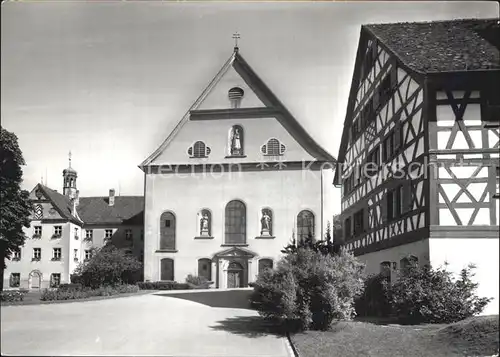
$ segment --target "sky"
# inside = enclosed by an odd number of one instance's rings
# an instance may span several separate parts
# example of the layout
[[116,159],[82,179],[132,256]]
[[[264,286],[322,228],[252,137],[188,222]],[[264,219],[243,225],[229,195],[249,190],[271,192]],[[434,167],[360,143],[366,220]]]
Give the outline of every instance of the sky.
[[77,183],[81,196],[105,196],[112,187],[121,195],[143,195],[143,173],[137,166],[159,146],[233,52],[233,33],[238,31],[240,53],[315,140],[337,158],[361,24],[373,23],[441,20],[478,17],[498,17],[498,4],[494,2],[313,2],[176,2],[132,1],[86,2],[35,2],[2,2],[1,20],[1,113],[2,127],[17,134],[25,160],[23,188],[30,190],[43,179],[49,187],[62,191],[62,170],[68,166],[68,151],[72,151],[72,165],[78,172]]

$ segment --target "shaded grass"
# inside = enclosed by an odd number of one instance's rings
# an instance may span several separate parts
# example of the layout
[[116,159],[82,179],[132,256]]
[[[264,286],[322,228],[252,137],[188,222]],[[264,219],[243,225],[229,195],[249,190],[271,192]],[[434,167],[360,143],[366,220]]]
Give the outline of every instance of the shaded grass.
[[330,331],[310,331],[292,335],[291,339],[301,357],[328,357],[335,356],[352,357],[359,356],[382,357],[402,356],[413,357],[432,357],[491,356],[498,353],[499,344],[498,329],[498,315],[493,316],[476,317],[453,324],[445,325],[401,325],[391,324],[385,325],[354,321],[336,323]]

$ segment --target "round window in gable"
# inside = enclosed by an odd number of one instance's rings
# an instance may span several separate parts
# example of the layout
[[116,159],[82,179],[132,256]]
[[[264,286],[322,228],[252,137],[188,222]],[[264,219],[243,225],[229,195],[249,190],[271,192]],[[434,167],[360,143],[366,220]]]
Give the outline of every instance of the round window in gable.
[[228,97],[230,101],[231,105],[231,108],[239,108],[241,103],[241,101],[244,95],[244,91],[242,88],[238,87],[232,87],[228,92]]

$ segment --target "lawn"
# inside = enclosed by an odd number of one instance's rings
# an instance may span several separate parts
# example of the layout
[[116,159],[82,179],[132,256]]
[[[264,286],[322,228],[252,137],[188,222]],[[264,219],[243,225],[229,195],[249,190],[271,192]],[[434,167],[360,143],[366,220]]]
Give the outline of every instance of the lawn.
[[386,325],[357,321],[336,323],[330,331],[310,331],[292,335],[291,339],[300,357],[331,357],[335,356],[350,357],[366,356],[375,357],[391,357],[395,356],[416,357],[436,357],[489,356],[498,355],[499,345],[499,319],[498,315],[471,318],[457,323],[446,325],[400,325],[392,324]]

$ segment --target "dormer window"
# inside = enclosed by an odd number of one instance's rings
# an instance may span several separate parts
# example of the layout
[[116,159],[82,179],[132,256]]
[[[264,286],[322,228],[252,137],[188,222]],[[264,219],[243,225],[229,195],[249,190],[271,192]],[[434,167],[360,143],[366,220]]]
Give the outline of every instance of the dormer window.
[[211,151],[210,147],[206,146],[204,142],[200,141],[196,141],[193,146],[189,147],[188,151],[188,155],[192,158],[207,158]]
[[240,108],[242,97],[243,99],[244,94],[244,90],[238,87],[232,87],[228,92],[228,97],[230,101],[231,104],[231,108],[236,109],[236,108]]
[[279,156],[283,155],[286,149],[285,145],[281,144],[279,140],[275,138],[272,138],[268,140],[266,144],[265,144],[261,147],[261,151],[264,155],[269,156]]

